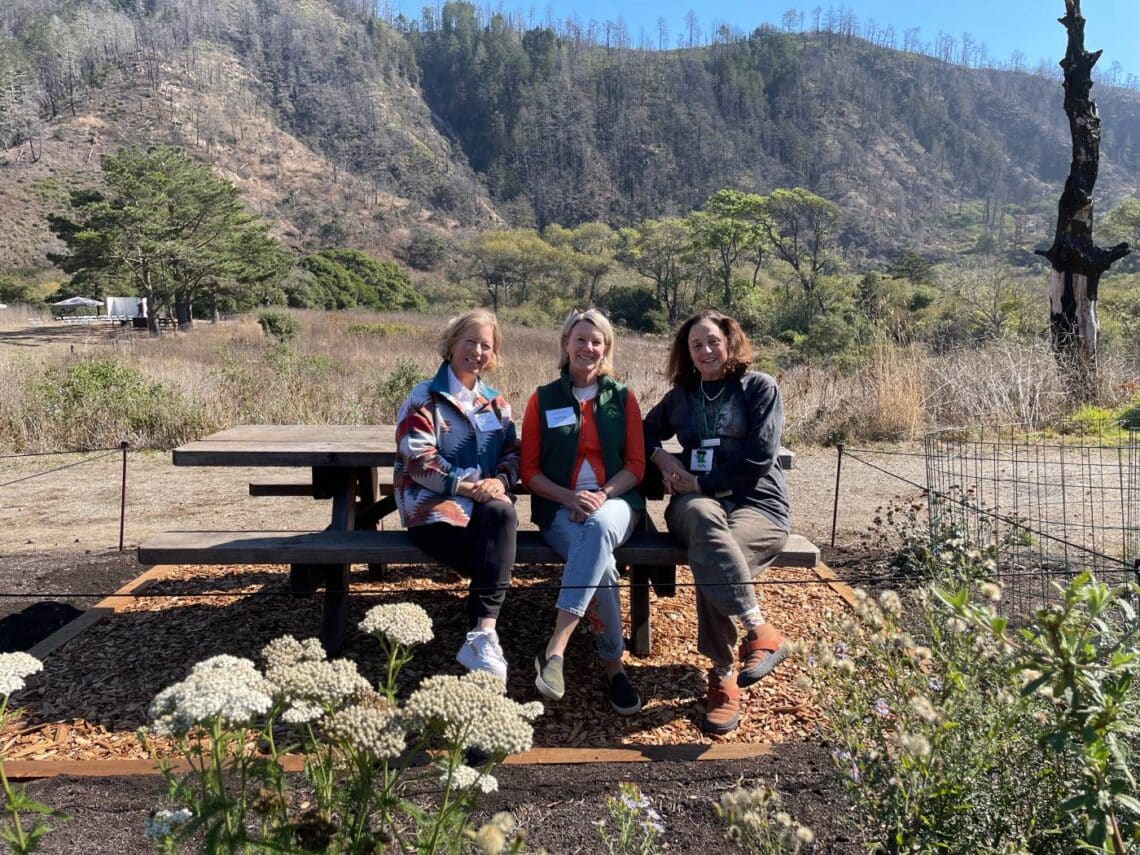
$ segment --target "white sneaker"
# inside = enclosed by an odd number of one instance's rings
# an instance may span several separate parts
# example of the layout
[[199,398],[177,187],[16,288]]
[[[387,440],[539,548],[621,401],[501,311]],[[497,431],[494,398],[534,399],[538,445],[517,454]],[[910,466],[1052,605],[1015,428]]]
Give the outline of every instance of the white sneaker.
[[470,631],[456,656],[457,661],[471,671],[480,670],[493,674],[506,684],[507,678],[507,664],[495,629]]

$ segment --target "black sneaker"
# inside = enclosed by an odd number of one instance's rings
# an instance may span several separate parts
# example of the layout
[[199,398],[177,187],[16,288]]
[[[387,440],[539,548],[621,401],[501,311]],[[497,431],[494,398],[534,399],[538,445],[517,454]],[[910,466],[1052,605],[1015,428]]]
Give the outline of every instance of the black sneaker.
[[607,695],[611,706],[619,715],[628,716],[636,714],[642,707],[641,698],[624,671],[616,673],[606,681]]

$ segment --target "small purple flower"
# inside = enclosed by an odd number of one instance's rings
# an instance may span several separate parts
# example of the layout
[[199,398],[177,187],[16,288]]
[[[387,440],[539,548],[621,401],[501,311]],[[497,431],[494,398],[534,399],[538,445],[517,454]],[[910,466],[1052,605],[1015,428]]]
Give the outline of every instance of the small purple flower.
[[937,693],[942,691],[943,685],[939,679],[935,677],[928,678],[928,686],[932,692]]
[[836,642],[833,647],[833,651],[837,658],[846,658],[849,654],[849,648],[847,644],[843,642]]
[[889,705],[886,700],[880,697],[874,702],[873,709],[876,714],[881,717],[888,717],[891,713]]
[[620,797],[623,805],[630,810],[640,810],[648,808],[650,804],[649,799],[645,796],[640,794],[639,798],[635,799],[623,792]]

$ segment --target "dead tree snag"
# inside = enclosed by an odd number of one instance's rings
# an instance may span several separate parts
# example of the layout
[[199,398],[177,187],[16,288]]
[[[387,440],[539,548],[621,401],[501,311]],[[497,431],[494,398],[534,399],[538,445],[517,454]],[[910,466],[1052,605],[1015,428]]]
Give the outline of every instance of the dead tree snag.
[[1063,370],[1069,373],[1073,390],[1080,398],[1089,398],[1095,391],[1095,364],[1097,331],[1096,304],[1099,279],[1113,263],[1130,252],[1129,244],[1122,243],[1107,249],[1096,246],[1093,240],[1093,191],[1099,169],[1100,122],[1095,102],[1091,99],[1092,71],[1102,52],[1086,52],[1084,45],[1085,20],[1081,13],[1079,0],[1065,0],[1066,15],[1058,20],[1068,30],[1067,51],[1060,64],[1064,73],[1064,109],[1069,120],[1072,143],[1072,156],[1070,172],[1058,205],[1058,217],[1053,245],[1047,250],[1036,250],[1052,264],[1050,291],[1050,321],[1053,350]]

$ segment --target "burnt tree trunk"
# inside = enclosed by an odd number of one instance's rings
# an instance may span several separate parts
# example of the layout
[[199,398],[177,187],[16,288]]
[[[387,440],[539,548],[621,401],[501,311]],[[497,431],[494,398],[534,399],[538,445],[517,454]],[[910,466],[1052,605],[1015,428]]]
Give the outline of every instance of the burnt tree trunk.
[[1065,26],[1068,35],[1066,55],[1060,63],[1064,73],[1064,109],[1069,120],[1072,143],[1071,168],[1058,207],[1058,217],[1053,245],[1047,250],[1038,250],[1053,266],[1049,291],[1051,336],[1055,356],[1068,377],[1070,387],[1080,399],[1092,398],[1096,388],[1097,289],[1100,277],[1115,261],[1130,253],[1128,243],[1122,243],[1107,249],[1095,246],[1092,235],[1094,207],[1092,197],[1099,166],[1100,122],[1095,102],[1089,97],[1092,84],[1091,72],[1102,52],[1087,53],[1084,46],[1084,20],[1080,8],[1080,0],[1065,0],[1066,15],[1058,21]]

